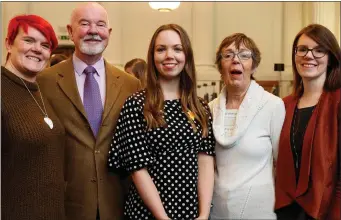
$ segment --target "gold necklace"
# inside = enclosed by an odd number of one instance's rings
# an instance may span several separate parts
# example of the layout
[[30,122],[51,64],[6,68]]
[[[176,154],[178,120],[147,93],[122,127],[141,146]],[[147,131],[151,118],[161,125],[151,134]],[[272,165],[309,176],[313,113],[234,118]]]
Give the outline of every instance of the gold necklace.
[[44,111],[41,107],[37,101],[34,97],[30,90],[29,90],[27,86],[21,77],[19,77],[20,79],[23,83],[27,90],[30,94],[40,109],[44,115],[45,116],[44,119],[45,123],[51,128],[49,129],[53,129],[53,123],[52,121],[48,116],[45,106],[42,96],[39,86],[38,82],[37,84],[39,93],[40,93],[41,100],[43,105]]

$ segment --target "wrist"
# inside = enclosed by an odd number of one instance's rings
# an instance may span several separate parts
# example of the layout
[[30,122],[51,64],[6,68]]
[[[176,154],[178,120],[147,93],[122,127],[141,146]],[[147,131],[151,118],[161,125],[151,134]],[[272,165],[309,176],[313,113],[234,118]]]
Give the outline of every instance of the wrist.
[[155,218],[158,220],[170,220],[170,218],[166,215],[167,216],[163,216],[159,218]]
[[169,220],[170,219],[165,212],[164,214],[163,214],[156,216],[155,215],[156,219],[161,220]]
[[209,214],[204,213],[200,213],[198,217],[196,218],[199,220],[207,220],[209,216]]

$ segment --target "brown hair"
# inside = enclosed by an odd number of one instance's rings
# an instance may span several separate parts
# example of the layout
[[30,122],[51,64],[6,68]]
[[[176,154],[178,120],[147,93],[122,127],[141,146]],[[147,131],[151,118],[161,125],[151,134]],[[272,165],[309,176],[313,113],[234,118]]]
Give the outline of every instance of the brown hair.
[[316,42],[320,46],[328,51],[328,60],[327,73],[326,80],[324,84],[324,89],[329,90],[334,90],[341,87],[341,50],[339,45],[335,37],[331,31],[327,28],[321,25],[317,24],[311,24],[301,30],[296,36],[293,43],[292,50],[292,63],[294,78],[294,95],[299,97],[303,94],[304,90],[302,79],[297,70],[295,60],[295,50],[299,39],[303,34],[307,36]]
[[163,117],[163,103],[164,99],[158,78],[158,72],[154,62],[154,55],[156,38],[158,37],[159,33],[166,30],[170,30],[174,31],[179,35],[183,49],[186,58],[186,62],[184,68],[180,74],[180,91],[182,110],[185,112],[191,111],[201,126],[203,131],[202,135],[205,137],[208,133],[208,113],[197,97],[196,86],[196,73],[193,52],[190,40],[185,30],[180,26],[176,24],[167,24],[159,27],[155,32],[151,39],[148,51],[147,68],[147,77],[146,96],[144,110],[144,114],[147,124],[148,129],[154,128],[167,125]]
[[[227,47],[232,44],[235,43],[236,48],[239,50],[239,49],[242,44],[252,52],[252,69],[254,69],[258,67],[261,60],[261,54],[257,46],[253,40],[244,34],[242,33],[235,33],[225,38],[221,43],[216,52],[216,59],[215,63],[217,66],[219,71],[221,72],[222,68],[221,63],[222,58],[221,53],[223,48]],[[255,79],[252,73],[251,78],[253,80]]]
[[125,64],[124,68],[125,72],[128,68],[135,66],[133,65],[139,61],[144,61],[144,60],[139,58],[135,58],[129,61]]
[[135,62],[132,68],[132,71],[136,78],[138,78],[141,82],[142,88],[145,88],[146,80],[146,74],[145,74],[147,69],[147,65],[145,61],[141,59],[140,59],[136,62]]
[[63,54],[53,54],[50,59],[50,65],[51,67],[69,58],[65,55]]
[[124,68],[127,73],[127,69],[131,67],[131,72],[132,70],[133,75],[141,81],[142,88],[145,88],[146,80],[146,75],[145,73],[147,69],[147,65],[145,61],[142,59],[138,58],[134,58],[126,63],[124,67]]

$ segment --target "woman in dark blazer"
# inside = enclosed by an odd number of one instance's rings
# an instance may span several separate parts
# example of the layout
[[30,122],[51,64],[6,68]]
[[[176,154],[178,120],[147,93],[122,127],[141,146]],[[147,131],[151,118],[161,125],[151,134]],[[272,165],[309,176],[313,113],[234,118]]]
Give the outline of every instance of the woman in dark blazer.
[[276,193],[276,201],[275,206],[277,218],[286,220],[305,219],[340,220],[341,195],[340,162],[338,142],[340,137],[337,118],[339,113],[341,78],[340,70],[341,64],[341,52],[340,47],[335,37],[325,26],[313,24],[302,29],[295,38],[292,51],[292,63],[294,75],[294,93],[284,99],[286,110],[286,115],[280,139],[275,189]]

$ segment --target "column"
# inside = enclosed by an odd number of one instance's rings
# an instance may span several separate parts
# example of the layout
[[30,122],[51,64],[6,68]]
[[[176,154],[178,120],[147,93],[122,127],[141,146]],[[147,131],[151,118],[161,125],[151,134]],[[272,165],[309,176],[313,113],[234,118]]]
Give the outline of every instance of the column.
[[302,9],[304,3],[300,2],[283,2],[283,52],[282,50],[285,69],[285,71],[281,73],[280,88],[280,97],[284,97],[288,95],[292,92],[292,82],[293,78],[292,65],[292,46],[294,39],[298,32],[302,29],[303,25]]
[[[216,81],[215,92],[219,92],[219,85],[220,75],[215,66],[215,54],[217,45],[215,45],[215,35],[216,31],[214,10],[215,12],[216,2],[192,2],[192,37],[191,41],[194,52],[194,56],[196,65],[197,75],[197,83],[202,87],[198,91],[199,96],[203,97],[206,92],[210,94],[212,93],[213,89],[211,85],[212,81]],[[205,90],[202,86],[205,82],[208,86]]]

